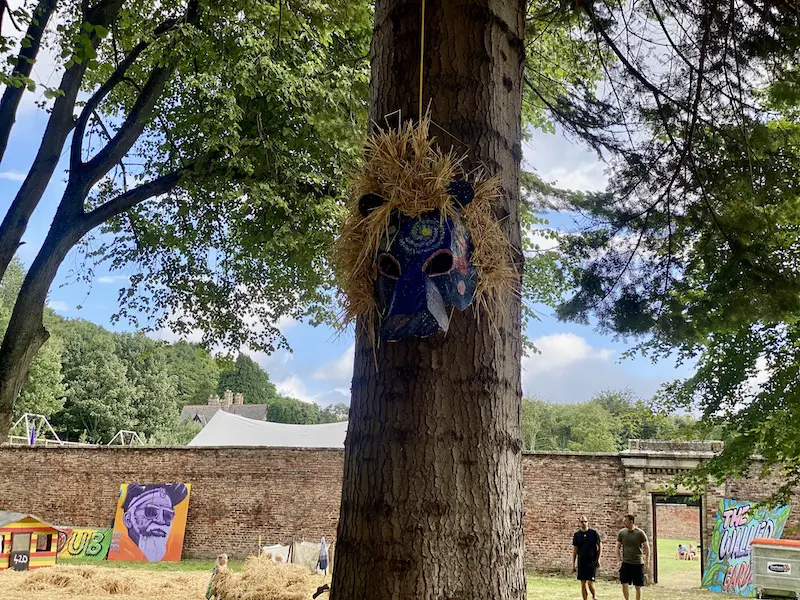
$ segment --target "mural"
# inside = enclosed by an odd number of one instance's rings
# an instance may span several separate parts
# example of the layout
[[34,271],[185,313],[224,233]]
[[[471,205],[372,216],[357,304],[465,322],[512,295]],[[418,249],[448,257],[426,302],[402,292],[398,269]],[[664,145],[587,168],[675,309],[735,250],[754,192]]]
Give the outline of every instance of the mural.
[[750,561],[750,542],[755,538],[770,538],[779,539],[787,522],[791,506],[768,506],[728,499],[722,499],[716,519],[702,583],[703,587],[716,592],[723,592],[748,597],[756,597],[752,581],[752,573]]
[[59,534],[58,553],[59,558],[80,558],[104,560],[108,553],[110,544],[112,537],[112,529],[73,528],[67,531],[67,535],[63,537]]
[[180,561],[189,504],[190,485],[177,483],[155,484],[131,484],[122,484],[115,517],[113,534],[108,555],[108,560],[141,561]]
[[57,545],[57,554],[60,555],[66,546],[72,531],[72,528],[63,526],[58,526]]

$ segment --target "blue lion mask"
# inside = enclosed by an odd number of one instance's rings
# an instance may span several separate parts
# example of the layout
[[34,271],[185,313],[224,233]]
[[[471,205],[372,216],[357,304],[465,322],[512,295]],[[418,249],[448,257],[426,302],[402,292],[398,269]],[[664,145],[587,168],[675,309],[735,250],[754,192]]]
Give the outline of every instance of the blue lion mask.
[[[413,218],[398,211],[393,212],[389,226],[375,258],[373,269],[374,291],[381,320],[380,337],[387,341],[397,341],[412,337],[424,337],[448,330],[451,308],[465,310],[474,300],[477,284],[477,271],[470,262],[472,246],[469,234],[460,217],[443,218],[438,209]],[[459,207],[465,207],[474,197],[473,185],[464,180],[453,180],[447,188]],[[381,196],[369,193],[359,200],[359,209],[363,217],[387,201]]]

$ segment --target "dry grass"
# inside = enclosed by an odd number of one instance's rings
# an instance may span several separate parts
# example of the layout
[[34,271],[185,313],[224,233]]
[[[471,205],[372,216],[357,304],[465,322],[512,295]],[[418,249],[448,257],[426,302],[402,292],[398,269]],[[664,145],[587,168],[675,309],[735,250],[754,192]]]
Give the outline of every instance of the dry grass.
[[[443,153],[429,136],[429,121],[425,119],[415,127],[409,122],[400,130],[382,130],[368,138],[364,167],[353,178],[347,212],[334,253],[334,262],[341,287],[344,292],[345,325],[362,315],[370,332],[378,317],[373,287],[375,257],[382,243],[387,240],[391,214],[396,211],[413,218],[437,209],[442,218],[461,219],[469,233],[473,246],[471,262],[479,273],[475,303],[491,316],[506,294],[516,292],[519,284],[519,275],[514,266],[511,246],[495,216],[495,204],[500,194],[498,178],[484,180],[481,173],[473,173],[470,178],[462,169],[463,157],[457,157],[452,153]],[[456,178],[470,179],[475,189],[475,199],[462,209],[447,192],[447,183]],[[359,212],[359,199],[368,192],[377,194],[388,201],[365,217]]]
[[6,571],[0,573],[0,596],[5,600],[51,600],[55,598],[62,600],[139,600],[145,598],[149,600],[183,600],[191,598],[203,598],[209,576],[208,572],[185,573],[153,572],[84,566],[56,566],[25,573]]
[[322,575],[312,575],[307,568],[292,564],[285,564],[274,562],[266,555],[248,558],[241,573],[232,572],[227,570],[220,572],[214,584],[213,593],[221,600],[308,600],[316,589],[330,578]]
[[[139,570],[134,568],[124,569],[105,567],[56,565],[57,566],[24,573],[9,571],[0,572],[0,599],[5,600],[127,600],[203,600],[211,571],[179,572]],[[330,576],[312,575],[303,567],[275,563],[265,558],[252,558],[247,561],[241,573],[227,571],[218,581],[217,593],[220,600],[308,600],[317,587],[330,580]]]

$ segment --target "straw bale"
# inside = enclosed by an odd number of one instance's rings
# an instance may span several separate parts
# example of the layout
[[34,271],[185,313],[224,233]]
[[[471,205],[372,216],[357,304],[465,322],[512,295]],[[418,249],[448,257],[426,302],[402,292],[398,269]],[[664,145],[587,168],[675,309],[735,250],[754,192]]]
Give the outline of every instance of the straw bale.
[[295,565],[275,562],[265,555],[248,558],[241,573],[234,573],[228,570],[220,572],[215,581],[212,591],[220,600],[308,600],[316,589],[326,580],[323,575],[311,575],[306,568]]
[[[333,263],[343,295],[344,313],[342,321],[345,325],[362,315],[370,332],[379,317],[373,289],[375,275],[374,260],[383,238],[387,236],[391,213],[396,210],[412,218],[437,209],[443,218],[452,218],[459,213],[474,245],[471,260],[479,275],[475,303],[491,317],[508,293],[518,293],[520,276],[513,262],[512,248],[495,215],[500,192],[499,181],[496,177],[485,179],[482,172],[464,173],[462,166],[465,156],[457,157],[451,152],[443,153],[429,135],[430,122],[426,117],[416,126],[408,123],[398,130],[393,129],[381,130],[368,138],[364,165],[352,179],[346,214],[334,250]],[[470,179],[475,189],[475,199],[462,209],[447,192],[447,183],[456,178]],[[366,193],[377,193],[388,201],[363,218],[358,207],[359,199]]]

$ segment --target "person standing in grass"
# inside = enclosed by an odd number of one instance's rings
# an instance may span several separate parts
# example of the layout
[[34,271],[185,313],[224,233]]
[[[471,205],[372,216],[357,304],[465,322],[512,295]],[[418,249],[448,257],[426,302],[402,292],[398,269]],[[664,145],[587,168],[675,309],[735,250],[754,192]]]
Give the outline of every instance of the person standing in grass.
[[581,583],[581,588],[583,600],[588,600],[588,593],[591,592],[592,600],[596,600],[595,581],[596,574],[602,549],[602,543],[599,535],[595,530],[588,527],[588,518],[583,514],[579,519],[580,529],[573,535],[573,559],[572,572],[577,574],[577,578]]
[[214,584],[220,572],[227,569],[228,561],[227,554],[224,553],[219,555],[213,568],[211,578],[207,587],[206,594],[206,599],[209,600],[215,595]]
[[636,592],[636,600],[641,600],[641,589],[645,583],[645,572],[649,565],[650,555],[650,548],[646,534],[639,528],[635,526],[635,519],[634,515],[629,514],[624,516],[623,521],[625,527],[619,531],[616,546],[617,557],[620,564],[620,579],[625,600],[629,600],[629,586],[634,585]]

